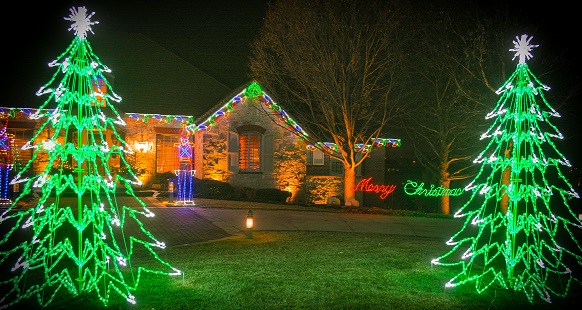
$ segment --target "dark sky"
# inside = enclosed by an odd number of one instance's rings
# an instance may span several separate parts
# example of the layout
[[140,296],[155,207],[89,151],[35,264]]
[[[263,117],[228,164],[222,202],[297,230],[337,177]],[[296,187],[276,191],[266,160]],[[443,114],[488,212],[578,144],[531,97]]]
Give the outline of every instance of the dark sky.
[[[62,18],[68,16],[70,7],[85,6],[89,12],[96,12],[92,19],[100,22],[92,28],[96,35],[110,30],[141,33],[205,72],[232,89],[238,88],[249,81],[247,74],[247,61],[250,54],[250,43],[257,36],[265,14],[266,0],[253,0],[233,1],[221,0],[199,1],[188,0],[146,1],[123,1],[99,0],[71,1],[14,2],[0,12],[3,54],[3,81],[0,90],[0,107],[35,107],[43,103],[34,94],[55,72],[46,65],[63,52],[73,39],[73,33],[67,30],[71,23]],[[533,43],[564,54],[572,63],[572,68],[580,69],[579,42],[582,19],[572,1],[557,0],[536,5],[529,2],[507,1],[514,15],[525,16],[539,27]],[[568,105],[564,132],[571,141],[582,141],[581,131],[577,128],[582,121],[579,94]],[[484,10],[495,8],[494,2],[503,0],[483,1]],[[534,50],[534,57],[543,55],[541,48]],[[579,71],[573,70],[575,79],[582,80]],[[581,156],[575,156],[574,163],[582,164]],[[541,80],[554,88],[554,81]],[[107,59],[100,59],[107,65]],[[512,47],[508,41],[508,49]]]
[[[54,71],[46,65],[63,52],[73,39],[73,33],[67,30],[71,23],[62,18],[69,15],[70,7],[85,6],[89,12],[96,12],[92,19],[100,22],[92,28],[96,36],[110,30],[141,33],[200,69],[232,89],[237,88],[249,82],[247,64],[251,43],[258,34],[265,14],[267,0],[251,0],[235,1],[221,0],[199,1],[184,0],[150,1],[122,1],[102,0],[66,1],[43,1],[33,4],[29,2],[13,2],[10,9],[4,8],[1,12],[2,45],[3,49],[3,80],[0,92],[0,107],[34,107],[42,103],[34,93],[49,80]],[[578,44],[581,19],[572,4],[562,0],[556,0],[538,5],[524,2],[508,1],[514,15],[526,16],[531,21],[539,25],[538,33],[534,37],[533,44],[541,44],[537,52],[534,48],[534,57],[542,57],[541,47],[564,53],[576,68],[581,67]],[[577,104],[570,106],[573,122],[579,125],[582,121]],[[503,0],[484,1],[483,10],[495,8],[494,2]],[[554,81],[542,81],[556,88]],[[574,78],[581,80],[579,72]],[[513,47],[509,41],[507,49]],[[108,59],[101,59],[106,65]]]
[[[62,18],[69,15],[70,7],[85,6],[89,12],[96,12],[92,19],[100,22],[92,28],[96,35],[111,30],[142,33],[229,87],[237,88],[249,81],[247,74],[247,61],[250,54],[250,44],[257,35],[265,14],[266,0],[250,0],[234,1],[222,0],[200,1],[181,0],[153,1],[137,1],[88,0],[84,1],[43,1],[33,4],[29,2],[14,2],[11,8],[2,10],[0,21],[3,32],[4,76],[1,91],[0,106],[35,106],[38,101],[33,93],[48,80],[54,71],[46,66],[66,49],[74,36],[68,29],[71,23]],[[561,0],[536,6],[516,1],[511,2],[513,14],[525,15],[538,24],[545,34],[533,40],[543,40],[542,45],[569,52],[567,57],[578,58],[576,44],[580,23],[572,4],[562,5]],[[484,9],[494,8],[493,2],[502,0],[485,1]]]
[[[63,52],[73,39],[73,32],[68,30],[70,22],[62,19],[70,14],[69,8],[73,7],[85,6],[89,12],[96,12],[91,19],[100,23],[93,26],[94,35],[89,33],[88,38],[110,30],[141,33],[186,60],[224,84],[234,89],[248,82],[246,64],[250,51],[249,45],[257,34],[265,14],[266,2],[262,0],[231,1],[223,0],[201,1],[127,1],[87,0],[87,1],[44,1],[34,4],[29,2],[13,3],[16,8],[2,9],[0,21],[3,31],[4,63],[4,76],[1,89],[0,106],[35,107],[42,103],[35,95],[36,91],[49,80],[54,71],[46,65]],[[101,55],[99,51],[95,51],[97,57]],[[50,4],[50,2],[58,2],[63,4]],[[107,65],[107,59],[100,59]]]

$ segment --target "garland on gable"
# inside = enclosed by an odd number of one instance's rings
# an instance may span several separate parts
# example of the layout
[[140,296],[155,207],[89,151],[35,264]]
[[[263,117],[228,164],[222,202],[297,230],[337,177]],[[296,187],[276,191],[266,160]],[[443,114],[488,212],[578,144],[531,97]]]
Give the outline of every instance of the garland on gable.
[[203,122],[197,125],[193,124],[186,127],[186,129],[190,134],[194,134],[197,130],[205,130],[219,123],[221,118],[233,111],[234,107],[239,104],[244,104],[249,98],[255,98],[263,104],[273,115],[277,116],[279,120],[285,124],[287,128],[301,138],[305,138],[309,135],[292,119],[291,119],[287,113],[265,93],[263,92],[258,83],[251,83],[247,88],[235,96],[216,111]]
[[[308,134],[275,102],[263,91],[258,83],[251,83],[248,87],[235,96],[216,111],[204,121],[197,125],[194,122],[194,117],[187,115],[174,115],[131,113],[125,113],[125,117],[135,121],[147,124],[151,121],[154,120],[162,124],[186,124],[185,129],[189,135],[193,135],[199,130],[206,130],[218,124],[223,117],[234,110],[236,105],[243,104],[250,98],[256,98],[266,108],[282,122],[286,125],[287,129],[293,132],[299,137],[306,140]],[[31,119],[31,115],[37,115],[34,119],[52,115],[53,110],[44,109],[44,110],[25,108],[8,108],[0,107],[0,114],[8,114],[12,117],[20,118],[24,116]],[[401,147],[401,139],[383,138],[372,138],[372,144],[356,144],[355,149],[359,152],[369,152],[373,146]],[[318,142],[316,146],[309,144],[306,149],[313,150],[319,147],[331,149],[336,152],[340,150],[335,143],[325,142]]]

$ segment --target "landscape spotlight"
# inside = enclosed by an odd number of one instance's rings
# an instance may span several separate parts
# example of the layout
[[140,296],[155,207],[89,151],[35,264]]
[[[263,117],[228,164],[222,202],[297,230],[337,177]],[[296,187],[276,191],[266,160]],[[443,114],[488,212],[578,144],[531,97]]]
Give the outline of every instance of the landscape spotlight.
[[248,239],[252,239],[252,231],[254,224],[253,212],[250,209],[247,213],[246,220],[246,234]]

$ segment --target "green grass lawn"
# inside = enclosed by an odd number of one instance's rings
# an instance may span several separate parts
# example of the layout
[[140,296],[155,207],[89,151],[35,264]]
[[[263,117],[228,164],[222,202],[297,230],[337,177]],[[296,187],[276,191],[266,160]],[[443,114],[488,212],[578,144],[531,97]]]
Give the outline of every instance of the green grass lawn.
[[[150,274],[146,274],[135,293],[137,303],[133,306],[114,294],[110,304],[107,308],[93,296],[82,298],[55,300],[47,309],[261,309],[559,309],[574,308],[574,298],[555,299],[552,305],[539,301],[532,305],[522,293],[515,293],[493,287],[479,295],[471,284],[445,290],[444,285],[455,273],[448,267],[431,266],[430,260],[443,253],[448,248],[443,242],[436,239],[385,235],[325,232],[254,232],[253,239],[247,239],[243,236],[210,242],[163,249],[162,257],[184,272],[184,277],[172,277]],[[150,259],[145,255],[134,259],[133,264],[150,264]],[[570,292],[572,298],[580,293],[580,287]]]

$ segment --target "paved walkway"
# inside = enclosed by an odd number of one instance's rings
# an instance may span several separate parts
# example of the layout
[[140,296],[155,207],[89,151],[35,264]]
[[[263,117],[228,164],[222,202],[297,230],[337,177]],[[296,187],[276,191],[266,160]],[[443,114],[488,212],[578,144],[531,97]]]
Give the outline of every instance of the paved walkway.
[[[252,209],[255,223],[254,231],[323,231],[369,233],[437,238],[446,241],[461,228],[463,222],[454,219],[411,217],[362,214],[301,210],[295,210],[289,206],[281,206],[250,202],[241,202],[205,199],[197,199],[194,206],[180,207],[168,207],[163,203],[153,198],[148,197],[142,200],[150,205],[152,212],[156,213],[156,224],[148,225],[151,232],[161,240],[167,237],[167,244],[193,243],[203,240],[215,240],[228,236],[245,235],[245,222],[247,211]],[[179,237],[175,234],[180,232],[185,236]],[[220,231],[227,235],[222,237]]]
[[[337,212],[310,211],[304,209],[296,210],[291,206],[281,206],[250,202],[239,202],[205,199],[197,199],[193,206],[168,206],[164,203],[152,197],[140,197],[156,216],[144,220],[145,228],[150,232],[160,241],[165,242],[169,246],[175,246],[214,240],[245,234],[245,220],[248,209],[253,210],[256,231],[321,231],[374,233],[436,238],[446,240],[461,228],[462,222],[452,219],[353,214]],[[117,197],[118,204],[139,208],[142,207],[132,197]],[[76,198],[62,198],[60,200],[61,204],[76,205]],[[129,224],[127,234],[140,234],[139,228]]]

